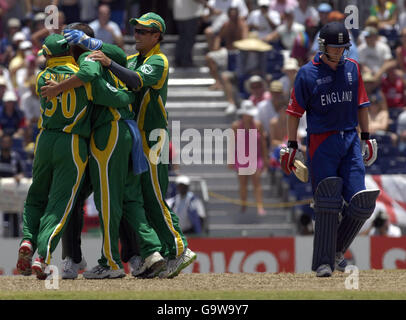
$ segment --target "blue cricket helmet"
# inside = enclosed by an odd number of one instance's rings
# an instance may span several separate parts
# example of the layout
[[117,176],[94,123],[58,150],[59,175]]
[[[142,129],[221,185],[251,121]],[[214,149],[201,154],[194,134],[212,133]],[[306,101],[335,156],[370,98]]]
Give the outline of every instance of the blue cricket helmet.
[[334,21],[329,23],[325,25],[321,28],[318,41],[319,43],[319,48],[322,52],[326,53],[326,46],[337,47],[343,47],[348,49],[351,45],[349,33],[343,22]]

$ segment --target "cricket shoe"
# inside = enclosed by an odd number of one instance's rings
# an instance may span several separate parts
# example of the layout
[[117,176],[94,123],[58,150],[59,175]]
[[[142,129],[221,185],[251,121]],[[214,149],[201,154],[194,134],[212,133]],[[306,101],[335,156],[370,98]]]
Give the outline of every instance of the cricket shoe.
[[62,279],[76,279],[78,276],[79,271],[85,270],[87,266],[87,264],[84,258],[78,263],[75,263],[71,257],[67,257],[63,260],[62,269]]
[[32,270],[36,275],[37,279],[41,280],[45,280],[50,274],[51,273],[46,273],[45,270],[47,266],[44,261],[44,258],[40,257],[38,259],[37,257],[32,265]]
[[18,273],[24,275],[24,276],[28,276],[32,274],[32,264],[33,248],[31,242],[27,240],[23,240],[21,244],[18,251],[18,258],[17,265],[16,265]]
[[331,277],[332,275],[332,271],[330,265],[326,264],[323,264],[319,266],[316,271],[316,276],[319,277]]
[[177,276],[182,270],[188,266],[196,259],[197,255],[192,251],[188,248],[180,255],[180,256],[174,259],[172,259],[167,262],[167,266],[165,270],[160,273],[159,276],[161,278],[173,278]]
[[145,272],[146,266],[144,262],[144,258],[143,260],[141,256],[134,255],[136,256],[134,256],[130,258],[129,262],[132,272],[131,272],[134,277],[137,277],[143,273]]
[[337,252],[335,258],[335,270],[337,270],[341,272],[345,272],[345,270],[348,264],[346,259],[344,258],[344,254],[340,252]]
[[152,278],[157,277],[159,273],[165,269],[166,265],[166,261],[161,255],[159,252],[154,252],[154,253],[147,257],[144,262],[144,266],[145,271],[137,276],[139,278]]
[[89,279],[109,279],[122,278],[126,276],[124,269],[118,269],[114,270],[109,268],[110,267],[105,267],[101,265],[94,266],[91,270],[83,272],[83,274],[84,278]]

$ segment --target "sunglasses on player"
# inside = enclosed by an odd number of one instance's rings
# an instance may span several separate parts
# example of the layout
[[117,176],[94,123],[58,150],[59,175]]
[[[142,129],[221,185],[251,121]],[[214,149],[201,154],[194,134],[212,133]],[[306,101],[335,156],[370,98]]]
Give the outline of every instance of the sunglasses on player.
[[149,33],[157,33],[157,31],[152,30],[148,30],[135,28],[134,31],[135,34],[145,35]]

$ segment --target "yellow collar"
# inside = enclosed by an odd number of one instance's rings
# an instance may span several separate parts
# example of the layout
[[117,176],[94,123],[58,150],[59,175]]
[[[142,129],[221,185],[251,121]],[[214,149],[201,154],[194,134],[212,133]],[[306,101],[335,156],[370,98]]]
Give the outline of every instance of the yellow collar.
[[147,59],[153,55],[156,54],[160,53],[160,43],[158,43],[145,55],[145,59]]
[[78,67],[78,66],[76,62],[72,56],[63,56],[61,57],[57,57],[49,58],[49,59],[46,66],[49,68],[52,68],[56,66],[72,65],[76,66],[74,67]]

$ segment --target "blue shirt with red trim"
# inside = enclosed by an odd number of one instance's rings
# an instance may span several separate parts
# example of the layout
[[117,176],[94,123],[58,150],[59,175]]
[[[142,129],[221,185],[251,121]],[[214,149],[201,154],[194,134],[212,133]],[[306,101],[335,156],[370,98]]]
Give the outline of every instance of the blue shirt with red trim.
[[307,134],[322,133],[330,131],[344,131],[356,128],[358,124],[358,112],[359,108],[368,107],[370,103],[366,93],[360,72],[360,68],[358,64],[354,59],[345,58],[343,65],[338,66],[336,72],[332,69],[320,59],[321,52],[315,55],[314,59],[302,67],[297,74],[288,107],[286,111],[290,116],[301,117],[306,110],[307,124]]

